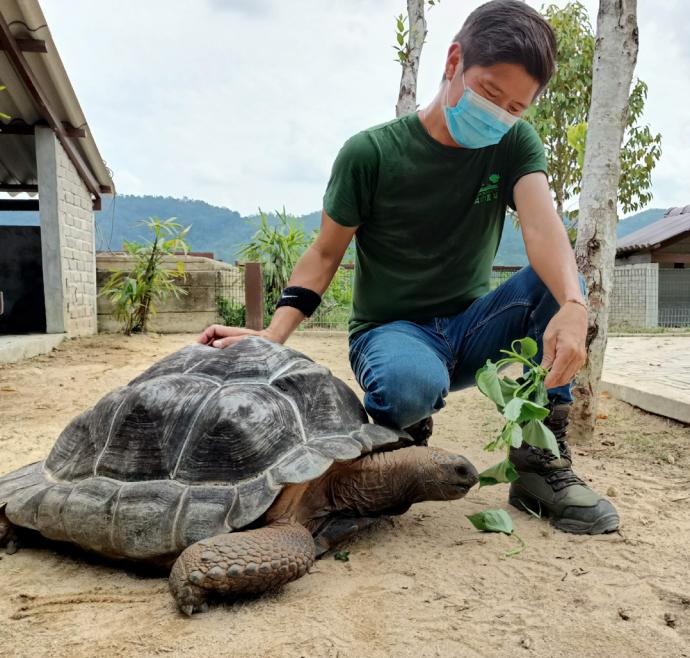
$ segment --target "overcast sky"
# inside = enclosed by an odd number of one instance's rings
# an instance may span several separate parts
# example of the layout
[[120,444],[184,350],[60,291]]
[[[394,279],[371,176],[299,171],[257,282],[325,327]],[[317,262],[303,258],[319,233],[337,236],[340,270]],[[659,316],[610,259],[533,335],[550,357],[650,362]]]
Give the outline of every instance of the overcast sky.
[[[112,172],[118,193],[188,196],[250,214],[259,206],[268,210],[284,206],[296,215],[319,209],[332,162],[341,144],[356,131],[393,118],[401,67],[394,61],[394,16],[406,8],[405,0],[119,0],[116,4],[85,0],[40,0],[52,34],[100,150]],[[650,207],[690,204],[690,169],[687,152],[690,141],[690,40],[686,39],[690,5],[686,0],[639,0],[640,49],[636,74],[650,85],[645,120],[663,136],[663,154],[653,178],[654,197]],[[418,103],[426,104],[436,93],[448,45],[469,12],[481,3],[467,0],[445,0],[428,12],[428,35],[420,66]],[[596,0],[584,1],[596,26]]]

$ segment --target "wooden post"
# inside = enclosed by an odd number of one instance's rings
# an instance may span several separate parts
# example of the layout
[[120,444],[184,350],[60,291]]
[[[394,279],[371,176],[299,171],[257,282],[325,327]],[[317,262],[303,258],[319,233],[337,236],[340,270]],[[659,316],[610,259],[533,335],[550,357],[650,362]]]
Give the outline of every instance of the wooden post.
[[245,274],[245,297],[246,319],[246,327],[250,329],[259,330],[263,329],[264,302],[263,287],[263,280],[261,264],[257,262],[250,262],[244,264]]

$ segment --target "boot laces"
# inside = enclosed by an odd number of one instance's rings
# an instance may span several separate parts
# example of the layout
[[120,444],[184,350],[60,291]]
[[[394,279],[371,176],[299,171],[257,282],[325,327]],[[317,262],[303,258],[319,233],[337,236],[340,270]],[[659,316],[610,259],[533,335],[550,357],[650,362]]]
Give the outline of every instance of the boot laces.
[[[545,480],[555,491],[559,491],[567,487],[574,485],[581,485],[586,486],[585,482],[574,473],[569,462],[568,465],[560,468],[555,469],[547,468],[543,474]],[[559,451],[570,463],[569,450],[567,444],[564,440],[557,440]],[[548,467],[549,464],[557,458],[550,450],[542,450],[541,452],[544,458],[544,465]]]

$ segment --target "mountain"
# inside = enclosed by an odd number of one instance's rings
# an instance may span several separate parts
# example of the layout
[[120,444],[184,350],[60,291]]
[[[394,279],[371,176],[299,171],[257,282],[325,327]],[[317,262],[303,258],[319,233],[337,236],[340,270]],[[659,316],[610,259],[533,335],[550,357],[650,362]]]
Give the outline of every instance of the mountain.
[[[227,208],[212,205],[200,200],[155,196],[118,195],[115,199],[103,198],[103,209],[96,214],[97,240],[97,250],[121,250],[124,240],[137,241],[145,238],[145,230],[138,225],[141,220],[151,216],[163,218],[176,217],[178,222],[184,226],[192,225],[187,239],[193,251],[204,251],[213,252],[217,258],[230,262],[236,259],[240,245],[248,241],[256,230],[255,226],[258,216],[243,217],[237,212]],[[514,228],[511,221],[506,219],[501,244],[495,260],[496,265],[526,265],[527,260],[519,230]],[[623,219],[619,223],[617,229],[618,237],[622,237],[661,218],[666,209],[652,208]],[[0,225],[38,225],[38,213],[30,212],[0,213]],[[318,228],[320,221],[320,211],[299,217],[307,234]]]

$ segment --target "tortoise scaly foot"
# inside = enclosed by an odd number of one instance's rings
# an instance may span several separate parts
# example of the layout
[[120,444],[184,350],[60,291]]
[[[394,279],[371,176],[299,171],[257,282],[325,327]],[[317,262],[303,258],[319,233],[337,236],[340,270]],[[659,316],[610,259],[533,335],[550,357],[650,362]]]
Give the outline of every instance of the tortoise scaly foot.
[[10,522],[5,513],[5,507],[3,504],[0,508],[0,548],[4,547],[7,554],[11,555],[17,552],[18,546],[16,527]]
[[309,531],[300,524],[286,523],[248,531],[224,534],[203,540],[187,548],[179,557],[173,566],[169,581],[170,589],[180,610],[186,614],[207,610],[210,599],[216,595],[233,598],[245,594],[259,593],[277,588],[304,575],[315,559],[314,541]]

